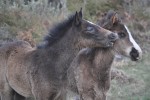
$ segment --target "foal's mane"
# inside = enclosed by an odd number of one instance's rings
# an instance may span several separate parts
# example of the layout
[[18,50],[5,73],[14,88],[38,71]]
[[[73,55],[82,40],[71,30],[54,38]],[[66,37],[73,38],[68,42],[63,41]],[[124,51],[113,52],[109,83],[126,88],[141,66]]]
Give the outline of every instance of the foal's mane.
[[61,22],[55,25],[54,26],[51,30],[50,28],[50,30],[46,36],[45,35],[43,42],[45,43],[43,44],[42,44],[36,47],[39,48],[44,48],[48,47],[52,45],[61,39],[67,32],[66,32],[72,25],[75,15],[71,15],[65,20],[64,20]]

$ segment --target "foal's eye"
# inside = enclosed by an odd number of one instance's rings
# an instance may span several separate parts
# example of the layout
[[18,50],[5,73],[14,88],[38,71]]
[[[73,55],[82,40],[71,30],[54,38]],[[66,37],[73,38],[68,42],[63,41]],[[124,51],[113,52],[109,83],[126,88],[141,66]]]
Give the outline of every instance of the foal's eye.
[[95,31],[93,27],[89,26],[87,27],[87,31],[91,33]]
[[126,37],[126,34],[123,32],[119,32],[118,34],[120,38],[122,38]]

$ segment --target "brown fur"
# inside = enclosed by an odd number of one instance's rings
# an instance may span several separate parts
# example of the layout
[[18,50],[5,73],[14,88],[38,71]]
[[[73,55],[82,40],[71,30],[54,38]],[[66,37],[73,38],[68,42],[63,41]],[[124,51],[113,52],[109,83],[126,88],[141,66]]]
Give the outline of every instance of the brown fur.
[[[106,96],[108,89],[109,91],[110,83],[110,77],[111,65],[115,56],[115,53],[118,53],[125,56],[132,58],[132,56],[127,56],[130,54],[127,54],[126,49],[130,47],[132,47],[134,48],[133,44],[129,41],[129,36],[126,29],[125,28],[123,23],[116,17],[118,17],[115,12],[111,11],[103,18],[101,25],[107,29],[109,29],[115,32],[117,32],[120,37],[120,39],[119,39],[115,42],[114,47],[106,48],[101,48],[103,47],[97,48],[88,48],[81,50],[74,60],[69,68],[68,73],[68,83],[70,90],[71,90],[80,95],[80,99],[83,100],[106,100],[107,94]],[[122,31],[125,35],[125,36],[121,37]],[[135,54],[137,55],[140,55],[141,51],[139,52],[135,52],[139,54]]]
[[[110,81],[109,77],[110,73],[110,68],[111,64],[113,61],[114,56],[112,51],[110,50],[112,49],[102,48],[104,49],[96,48],[90,49],[88,48],[81,51],[80,52],[75,59],[70,68],[72,68],[73,66],[74,78],[76,80],[71,80],[72,82],[76,82],[77,87],[73,87],[76,88],[77,88],[77,92],[80,94],[81,98],[81,99],[86,100],[105,100],[106,98],[106,94],[110,86]],[[72,69],[69,69],[69,73],[71,71]],[[93,56],[95,57],[92,57]]]
[[[79,50],[85,47],[110,47],[113,45],[109,45],[117,39],[117,35],[113,33],[87,21],[83,19],[82,18],[82,14],[81,10],[78,14],[78,12],[67,20],[59,24],[53,29],[50,32],[45,39],[45,43],[37,48],[33,48],[27,43],[23,41],[14,42],[6,44],[1,47],[0,48],[0,90],[1,100],[12,100],[14,91],[21,95],[25,97],[34,97],[35,100],[62,100],[66,98],[61,94],[65,93],[66,89],[65,89],[67,77],[66,76],[66,72],[71,63],[73,59],[77,54]],[[116,38],[109,37],[112,36]],[[58,95],[62,95],[62,97],[60,96]],[[91,29],[92,26],[92,31]]]

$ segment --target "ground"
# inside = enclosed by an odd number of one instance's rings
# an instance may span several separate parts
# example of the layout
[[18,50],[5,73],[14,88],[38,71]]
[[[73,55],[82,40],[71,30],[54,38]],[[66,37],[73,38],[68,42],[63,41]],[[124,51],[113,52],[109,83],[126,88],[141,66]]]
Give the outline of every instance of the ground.
[[125,64],[119,67],[116,68],[123,71],[131,79],[128,81],[122,81],[115,79],[111,81],[111,88],[108,94],[108,100],[150,100],[150,60],[149,62],[150,57],[150,53],[145,53],[147,54],[143,54],[143,57],[141,61],[137,62],[133,62],[129,61],[125,62]]

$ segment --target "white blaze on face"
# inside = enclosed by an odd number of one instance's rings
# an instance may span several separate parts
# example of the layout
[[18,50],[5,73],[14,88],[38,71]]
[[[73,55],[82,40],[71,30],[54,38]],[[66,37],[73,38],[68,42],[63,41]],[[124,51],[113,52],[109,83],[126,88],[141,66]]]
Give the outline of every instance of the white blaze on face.
[[86,21],[88,22],[93,25],[99,26],[87,20]]
[[131,33],[126,25],[123,26],[126,28],[126,29],[128,33],[130,42],[132,43],[134,48],[139,52],[140,56],[142,55],[142,51],[138,44],[136,43],[131,34]]

